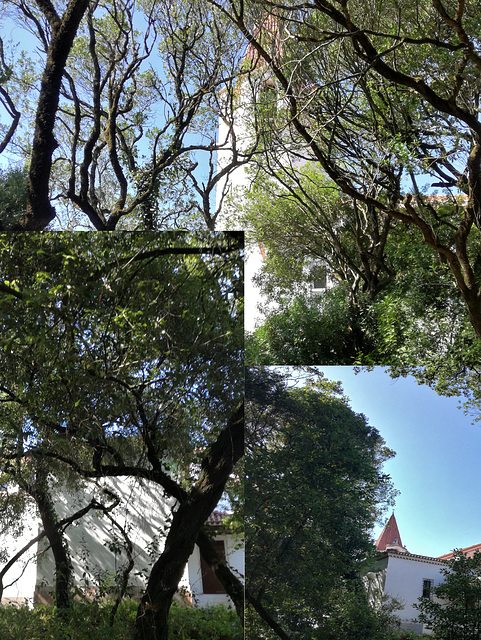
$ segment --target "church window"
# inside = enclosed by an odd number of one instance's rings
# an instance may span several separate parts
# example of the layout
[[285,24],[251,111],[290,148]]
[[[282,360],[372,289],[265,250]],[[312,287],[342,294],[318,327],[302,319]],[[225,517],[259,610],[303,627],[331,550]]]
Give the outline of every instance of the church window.
[[425,598],[431,599],[434,580],[430,579],[423,579],[423,584],[422,597]]

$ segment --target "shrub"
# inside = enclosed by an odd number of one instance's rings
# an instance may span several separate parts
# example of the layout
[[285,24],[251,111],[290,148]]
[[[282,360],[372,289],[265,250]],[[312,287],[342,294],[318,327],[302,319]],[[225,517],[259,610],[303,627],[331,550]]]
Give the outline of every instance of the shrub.
[[187,608],[174,603],[171,609],[169,620],[169,639],[174,640],[243,640],[243,631],[239,619],[234,611],[222,605],[202,608]]
[[67,611],[62,611],[62,615],[58,615],[56,607],[38,606],[34,608],[6,606],[0,608],[0,639],[5,640],[80,640],[131,640],[133,632],[133,624],[138,604],[126,600],[120,606],[113,626],[111,628],[109,619],[111,607],[107,605],[80,602],[76,603]]
[[[61,617],[55,607],[39,606],[34,608],[7,606],[0,607],[0,639],[8,640],[131,640],[133,636],[135,619],[138,603],[133,601],[126,600],[119,606],[113,627],[110,626],[111,606],[98,603],[75,602],[69,611],[62,611]],[[234,611],[222,606],[203,608],[187,608],[173,603],[169,619],[169,638],[177,640],[242,640],[243,636],[241,625]]]

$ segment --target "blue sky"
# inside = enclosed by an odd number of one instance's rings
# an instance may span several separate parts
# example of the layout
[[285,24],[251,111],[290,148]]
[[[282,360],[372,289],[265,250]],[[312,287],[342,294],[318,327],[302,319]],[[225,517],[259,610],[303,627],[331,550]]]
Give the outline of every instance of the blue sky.
[[[352,409],[366,416],[370,425],[377,428],[389,447],[398,454],[385,464],[385,469],[391,476],[395,486],[400,492],[394,510],[404,546],[412,553],[437,557],[455,548],[461,548],[481,542],[481,422],[476,425],[458,407],[460,399],[440,397],[426,386],[418,385],[413,378],[392,380],[381,368],[357,374],[349,367],[320,367],[327,378],[341,381],[345,393],[350,399]],[[373,533],[375,540],[383,527],[378,526]]]

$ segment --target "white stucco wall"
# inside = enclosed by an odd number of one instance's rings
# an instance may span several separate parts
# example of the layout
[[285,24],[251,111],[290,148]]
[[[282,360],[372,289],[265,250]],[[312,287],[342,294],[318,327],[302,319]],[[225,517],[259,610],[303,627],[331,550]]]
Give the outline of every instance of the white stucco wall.
[[[166,496],[157,483],[127,477],[123,478],[112,478],[105,482],[108,488],[124,498],[120,505],[112,511],[112,516],[128,533],[132,543],[135,566],[130,575],[129,588],[136,594],[145,587],[152,566],[163,550],[171,513],[175,500]],[[65,532],[71,550],[76,583],[86,588],[99,586],[101,580],[111,580],[127,563],[127,553],[122,549],[125,543],[118,529],[104,515],[91,512]],[[203,594],[199,551],[196,546],[178,587],[192,594],[199,605],[223,603],[228,604],[228,596]],[[86,484],[80,489],[73,489],[59,496],[57,507],[59,519],[87,504],[93,495],[100,495],[94,485]],[[54,582],[54,560],[50,551],[41,556],[38,567],[37,587],[46,586],[51,588]],[[242,575],[244,550],[237,548],[239,543],[230,536],[221,536],[225,541],[227,562]],[[112,552],[111,543],[113,538],[119,542],[119,553]]]
[[[221,197],[227,185],[227,195],[216,223],[216,231],[244,229],[238,218],[238,213],[236,206],[241,200],[243,191],[249,188],[251,179],[244,165],[234,170],[231,174],[220,181],[216,189],[216,209],[221,205]],[[245,330],[251,332],[262,323],[264,317],[258,308],[259,303],[266,304],[266,299],[254,282],[254,276],[260,271],[263,259],[258,244],[254,243],[246,247],[244,272],[245,286]],[[235,110],[233,120],[237,148],[241,151],[246,151],[252,142],[252,120],[249,107],[251,100],[252,87],[246,81],[244,90],[241,82],[236,90]],[[232,141],[229,137],[229,127],[223,120],[219,118],[218,135],[218,143],[225,147],[217,153],[217,166],[218,172],[228,165],[232,158]]]
[[[132,595],[139,595],[145,586],[153,564],[161,554],[170,523],[171,512],[176,500],[165,495],[157,483],[125,477],[108,479],[103,481],[110,490],[122,497],[122,502],[110,512],[114,519],[128,534],[133,546],[134,569],[130,572],[129,587]],[[119,529],[100,512],[91,511],[64,532],[69,546],[74,572],[75,583],[91,594],[98,594],[100,585],[111,592],[115,577],[127,564],[125,541]],[[44,537],[25,557],[29,562],[20,561],[11,568],[4,579],[3,603],[14,601],[33,603],[35,593],[36,602],[50,603],[54,582],[55,566],[52,552],[48,548],[48,541]],[[106,505],[112,504],[112,499],[103,494],[94,483],[85,482],[82,486],[56,488],[56,509],[59,520],[71,515],[88,504],[94,497]],[[201,606],[208,604],[230,603],[226,595],[208,595],[202,593],[200,551],[196,548],[187,565],[179,586],[181,590],[192,594],[194,602]],[[42,526],[31,503],[31,512],[25,519],[26,525],[22,534],[6,530],[0,537],[0,550],[5,549],[5,563],[30,540],[37,535]],[[243,576],[244,550],[239,541],[228,535],[216,536],[224,540],[228,564],[239,574]],[[111,547],[114,540],[117,548]]]
[[432,579],[434,587],[439,585],[443,580],[441,572],[445,565],[430,559],[412,558],[401,553],[398,557],[389,555],[384,590],[385,594],[402,601],[405,607],[396,613],[402,621],[404,628],[411,628],[417,632],[429,633],[429,629],[422,629],[420,623],[414,626],[413,621],[419,613],[413,606],[422,595],[423,579]]
[[[32,605],[36,581],[36,556],[38,543],[35,543],[6,573],[3,579],[3,587],[2,604],[15,603]],[[0,569],[3,569],[10,559],[39,533],[38,520],[34,504],[32,501],[27,506],[23,521],[23,530],[19,532],[3,532],[0,536],[0,550],[3,560],[0,564]]]
[[[110,513],[116,522],[127,531],[133,545],[133,556],[135,563],[129,582],[131,588],[141,589],[146,583],[142,575],[134,575],[139,572],[148,575],[154,557],[158,557],[164,546],[166,520],[170,514],[174,499],[165,496],[158,484],[144,480],[127,477],[119,477],[102,481],[107,488],[122,497],[122,502]],[[119,529],[101,512],[90,511],[85,516],[67,529],[65,534],[71,553],[75,583],[85,588],[98,587],[101,582],[111,580],[127,563],[124,539]],[[95,484],[86,482],[80,487],[63,488],[56,493],[56,509],[59,519],[65,518],[88,504],[94,497],[108,506],[113,501],[102,493]],[[38,566],[37,588],[50,587],[54,584],[54,561],[52,553],[49,551],[40,555]],[[118,545],[118,553],[111,547],[113,539]],[[40,549],[45,549],[47,543],[45,539],[40,545]]]

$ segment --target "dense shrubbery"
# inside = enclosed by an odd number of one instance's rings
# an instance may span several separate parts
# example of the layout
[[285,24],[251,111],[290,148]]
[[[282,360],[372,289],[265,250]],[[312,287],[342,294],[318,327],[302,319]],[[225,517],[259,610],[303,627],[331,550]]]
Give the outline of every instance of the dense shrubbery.
[[[77,603],[60,617],[56,615],[56,608],[40,606],[30,610],[25,607],[18,608],[10,606],[0,607],[0,639],[6,640],[132,640],[134,624],[138,603],[126,600],[119,608],[113,626],[109,626],[111,607],[97,604]],[[241,640],[243,635],[241,625],[234,611],[222,606],[194,609],[179,606],[174,604],[171,609],[169,621],[169,638],[177,640]]]
[[38,606],[31,610],[26,607],[5,606],[0,608],[0,637],[4,640],[70,640],[130,640],[133,634],[133,625],[138,604],[133,602],[126,601],[119,607],[113,627],[109,620],[111,608],[94,603],[76,603],[68,610],[58,615],[55,607]]
[[372,346],[369,340],[369,335],[363,330],[364,310],[359,306],[354,307],[349,304],[343,288],[339,287],[331,290],[318,297],[296,297],[286,305],[270,314],[263,325],[246,338],[245,353],[246,363],[251,365],[260,364],[266,365],[283,364],[299,365],[314,364],[353,364],[360,352],[370,352]]
[[243,640],[243,630],[239,619],[234,611],[221,605],[212,607],[193,609],[174,605],[171,610],[171,615],[169,619],[169,637],[172,640]]

